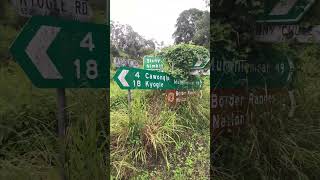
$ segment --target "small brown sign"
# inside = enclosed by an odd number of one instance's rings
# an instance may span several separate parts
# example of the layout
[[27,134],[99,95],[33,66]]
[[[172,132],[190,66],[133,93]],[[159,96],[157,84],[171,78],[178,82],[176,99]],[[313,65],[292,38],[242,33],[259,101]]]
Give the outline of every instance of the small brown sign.
[[188,97],[196,96],[200,96],[201,98],[201,91],[193,91],[187,90],[189,91],[170,90],[167,90],[166,93],[166,101],[171,105],[176,105],[178,103],[187,101]]
[[253,89],[249,90],[243,89],[219,89],[211,90],[211,117],[213,129],[214,134],[221,131],[221,130],[238,128],[244,126],[252,121],[253,117],[260,113],[271,112],[272,105],[279,101],[279,95],[284,99],[286,99],[282,97],[288,97],[288,90],[284,89],[273,89],[269,90],[261,89]]

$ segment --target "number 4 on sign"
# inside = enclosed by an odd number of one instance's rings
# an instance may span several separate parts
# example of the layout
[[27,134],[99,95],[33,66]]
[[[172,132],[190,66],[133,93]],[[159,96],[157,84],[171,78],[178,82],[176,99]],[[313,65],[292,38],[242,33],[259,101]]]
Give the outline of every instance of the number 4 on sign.
[[135,75],[135,77],[140,78],[140,75],[138,71]]
[[85,37],[80,43],[80,47],[84,48],[88,48],[90,51],[94,51],[93,50],[95,47],[94,42],[93,44],[92,33],[93,32],[89,32]]

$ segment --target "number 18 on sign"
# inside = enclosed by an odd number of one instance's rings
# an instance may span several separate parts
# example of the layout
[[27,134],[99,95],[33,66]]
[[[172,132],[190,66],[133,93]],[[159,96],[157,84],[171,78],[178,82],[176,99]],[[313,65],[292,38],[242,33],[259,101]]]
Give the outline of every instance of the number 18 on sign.
[[104,88],[109,86],[108,79],[109,81],[109,59],[109,47],[108,28],[104,25],[61,20],[51,17],[42,17],[32,17],[11,47],[11,51],[14,57],[31,80],[35,86],[42,88],[79,88],[83,87],[96,88]]

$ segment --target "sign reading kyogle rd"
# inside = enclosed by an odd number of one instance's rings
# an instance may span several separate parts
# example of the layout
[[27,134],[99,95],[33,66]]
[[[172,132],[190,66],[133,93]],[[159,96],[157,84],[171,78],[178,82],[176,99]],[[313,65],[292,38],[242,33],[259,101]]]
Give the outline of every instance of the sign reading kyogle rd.
[[264,13],[258,16],[257,22],[261,23],[262,22],[275,23],[279,22],[286,23],[294,23],[299,21],[303,16],[311,7],[315,2],[315,0],[267,0],[269,1],[264,1]]
[[92,10],[89,4],[88,0],[11,0],[13,5],[16,9],[18,12],[20,16],[28,17],[37,16],[56,16],[68,18],[72,18],[78,20],[85,21],[89,20],[92,15]]
[[290,58],[284,55],[277,51],[273,51],[268,49],[263,49],[265,50],[257,52],[249,56],[250,60],[226,60],[224,61],[216,57],[213,65],[212,70],[214,74],[211,79],[211,85],[216,88],[240,88],[244,87],[253,88],[257,87],[278,88],[285,87],[291,82],[293,74],[294,67],[293,63]]
[[181,89],[201,89],[203,82],[199,79],[190,82],[177,79],[170,75],[166,73],[160,72],[141,69],[131,68],[126,67],[122,67],[117,70],[117,71],[114,77],[114,79],[121,89],[156,89],[160,90]]
[[143,61],[143,67],[146,71],[147,70],[162,71],[164,67],[164,60],[159,56],[144,56]]
[[20,34],[10,49],[14,57],[31,80],[34,85],[40,88],[79,88],[83,87],[98,88],[104,88],[109,86],[109,59],[109,49],[108,26],[102,25],[62,20],[53,17],[37,16],[31,18],[25,26]]
[[255,34],[255,40],[260,42],[273,43],[279,43],[293,41],[300,43],[319,43],[320,41],[320,26],[315,26],[303,27],[300,25],[278,25],[262,24],[258,24],[256,25]]

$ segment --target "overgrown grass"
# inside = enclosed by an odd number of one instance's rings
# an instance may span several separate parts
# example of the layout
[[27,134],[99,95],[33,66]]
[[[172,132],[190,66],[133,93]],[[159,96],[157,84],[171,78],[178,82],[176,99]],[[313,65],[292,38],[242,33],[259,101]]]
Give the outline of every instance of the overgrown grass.
[[223,137],[219,137],[215,143],[215,151],[213,164],[214,178],[219,180],[232,179],[263,179],[267,180],[272,179],[278,180],[283,179],[315,180],[319,179],[320,173],[320,107],[319,78],[320,80],[319,72],[320,64],[318,60],[319,55],[318,46],[310,46],[295,53],[299,55],[296,61],[296,69],[294,86],[297,103],[297,108],[293,118],[288,118],[288,106],[284,106],[285,99],[288,99],[285,95],[279,96],[269,115],[262,113],[256,113],[255,122],[248,125],[247,127]]
[[[111,174],[113,179],[135,179],[170,178],[179,179],[197,178],[208,179],[209,167],[209,88],[207,83],[203,94],[207,94],[202,98],[192,98],[176,107],[172,107],[166,104],[164,91],[136,90],[132,91],[131,111],[129,110],[127,102],[127,91],[121,90],[112,81],[111,86],[111,102],[114,102],[111,109]],[[206,83],[210,82],[207,79]]]
[[[0,93],[0,179],[60,179],[60,174],[59,169],[61,165],[59,161],[59,141],[57,137],[56,104],[56,97],[55,90],[38,89],[32,86],[30,82],[16,63],[9,62],[8,66],[0,68],[0,85],[1,83]],[[71,179],[105,179],[108,175],[108,156],[106,151],[108,142],[108,136],[107,125],[109,119],[107,119],[106,90],[73,90],[67,90],[68,108],[67,106],[68,125],[66,137],[66,160],[65,164],[67,177]]]

